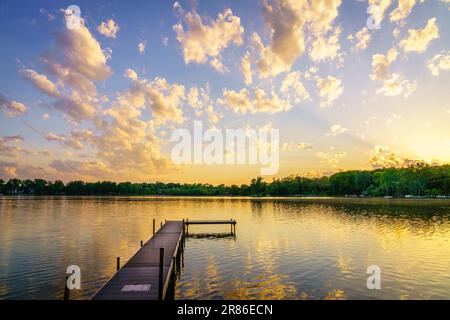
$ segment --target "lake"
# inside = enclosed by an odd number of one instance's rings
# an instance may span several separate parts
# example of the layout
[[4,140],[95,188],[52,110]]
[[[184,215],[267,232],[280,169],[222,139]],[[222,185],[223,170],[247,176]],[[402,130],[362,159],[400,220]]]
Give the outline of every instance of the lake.
[[[87,299],[115,273],[116,257],[120,256],[123,265],[139,248],[141,240],[149,240],[152,228],[152,218],[156,221],[190,219],[237,219],[236,236],[220,236],[231,231],[229,226],[190,226],[189,231],[192,236],[186,239],[183,270],[174,290],[176,299],[450,299],[450,200],[325,199],[321,198],[284,198],[122,197],[0,197],[0,299],[62,299],[66,267],[77,264],[81,269],[81,289],[70,294],[73,299]],[[381,268],[381,290],[367,289],[367,266],[376,265]]]

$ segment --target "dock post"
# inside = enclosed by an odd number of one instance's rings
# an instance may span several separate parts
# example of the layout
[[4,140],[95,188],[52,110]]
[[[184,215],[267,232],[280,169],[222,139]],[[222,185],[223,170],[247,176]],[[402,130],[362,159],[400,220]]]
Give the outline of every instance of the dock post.
[[160,249],[159,274],[159,293],[158,291],[159,300],[163,300],[163,293],[164,287],[163,282],[164,272],[163,267],[164,269],[164,252],[165,250],[162,246]]
[[120,257],[117,257],[116,261],[117,263],[117,271],[121,270],[120,269]]
[[153,236],[155,233],[155,219],[153,219]]
[[143,241],[141,239],[140,244],[141,248],[143,245]]
[[68,282],[69,275],[66,275],[65,279],[64,288],[64,298],[62,299],[66,300],[69,300],[70,298],[70,291],[67,285],[67,280]]

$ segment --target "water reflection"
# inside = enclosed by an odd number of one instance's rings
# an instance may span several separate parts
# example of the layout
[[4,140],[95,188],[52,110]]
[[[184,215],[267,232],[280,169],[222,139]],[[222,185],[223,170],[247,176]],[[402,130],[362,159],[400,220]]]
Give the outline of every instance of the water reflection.
[[[229,226],[189,227],[190,235],[186,242],[184,266],[174,294],[177,299],[379,299],[449,298],[450,286],[450,206],[448,201],[402,201],[331,199],[322,199],[142,197],[0,197],[0,298],[31,298],[62,299],[66,266],[73,264],[80,265],[82,272],[82,289],[73,293],[72,298],[87,299],[115,272],[115,258],[120,255],[123,264],[140,248],[140,240],[147,240],[151,233],[152,219],[162,220],[201,219],[234,219],[238,221],[237,236],[230,236]],[[374,263],[382,268],[382,291],[366,289],[366,267]]]

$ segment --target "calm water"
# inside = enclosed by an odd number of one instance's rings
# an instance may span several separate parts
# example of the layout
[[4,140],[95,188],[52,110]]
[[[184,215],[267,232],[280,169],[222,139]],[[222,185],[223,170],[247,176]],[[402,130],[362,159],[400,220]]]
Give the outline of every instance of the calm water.
[[[354,200],[209,198],[105,197],[0,197],[0,299],[62,299],[65,271],[68,265],[76,264],[82,269],[82,289],[72,296],[81,299],[87,299],[115,273],[116,256],[121,256],[124,263],[139,249],[140,241],[149,239],[153,217],[158,221],[187,218],[194,219],[225,219],[234,218],[238,221],[236,237],[200,237],[205,233],[229,233],[229,226],[192,226],[189,231],[200,236],[186,239],[185,264],[176,288],[176,299],[413,299],[450,299],[450,201],[370,201]],[[368,290],[366,286],[366,267],[377,264],[382,270],[382,290]]]

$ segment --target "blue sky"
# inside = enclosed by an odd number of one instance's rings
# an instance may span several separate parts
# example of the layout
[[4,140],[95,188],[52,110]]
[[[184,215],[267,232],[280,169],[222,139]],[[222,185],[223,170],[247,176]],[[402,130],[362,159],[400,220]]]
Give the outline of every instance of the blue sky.
[[[188,181],[239,183],[258,175],[259,168],[250,165],[232,166],[174,166],[169,158],[171,144],[167,141],[171,131],[180,127],[191,128],[195,119],[218,129],[270,126],[280,129],[281,145],[279,177],[294,174],[320,175],[347,169],[367,169],[382,166],[401,166],[408,160],[418,159],[440,163],[450,161],[450,113],[448,85],[450,79],[449,26],[449,4],[444,1],[365,1],[349,0],[315,1],[315,6],[306,1],[135,1],[131,4],[123,1],[0,1],[0,69],[0,124],[0,178],[42,176],[52,179],[88,179]],[[83,23],[82,32],[67,30],[64,9],[73,4],[80,6]],[[368,6],[390,3],[383,13],[379,29],[368,29]],[[206,94],[195,107],[190,95],[193,88]],[[252,80],[246,82],[243,60],[247,56]],[[295,78],[282,93],[283,81]],[[99,27],[110,22],[113,27],[101,32]],[[124,76],[125,70],[132,70],[137,77]],[[57,67],[64,68],[66,76],[54,72]],[[264,93],[264,98],[257,100],[256,91]],[[145,45],[143,53],[138,50],[139,42]],[[83,84],[96,89],[86,91]],[[77,64],[70,60],[77,56]]]

